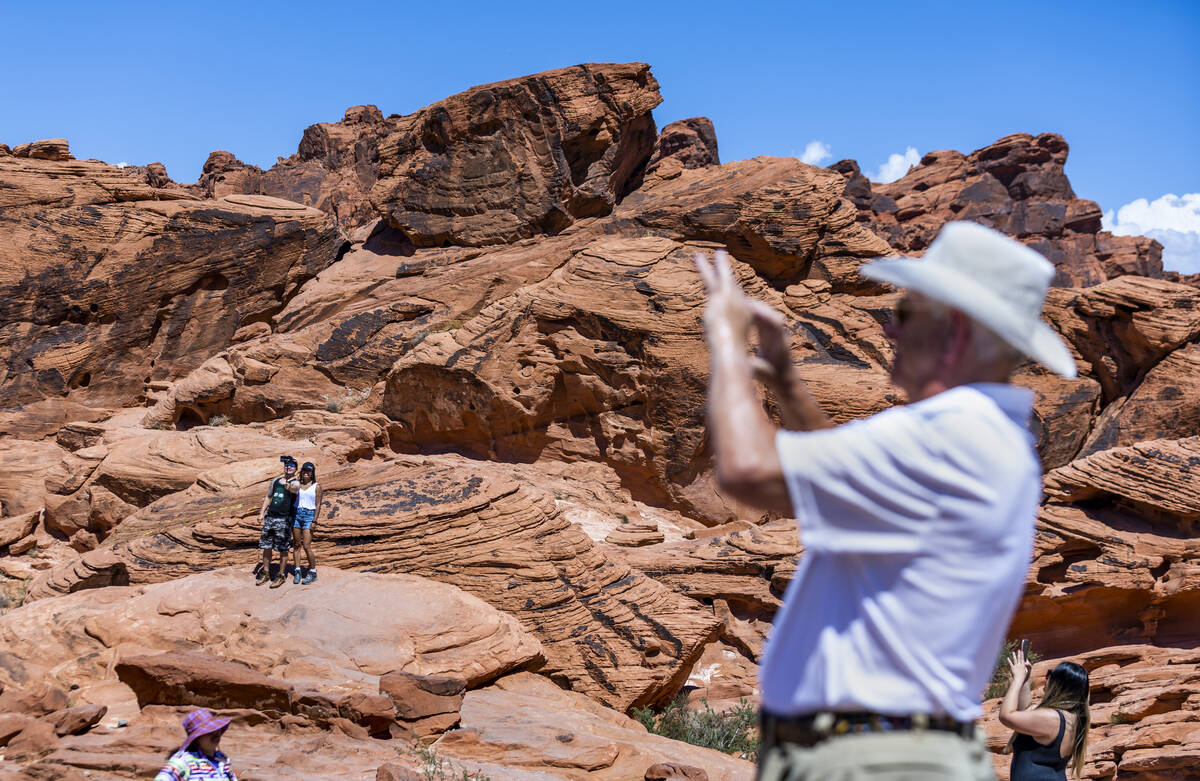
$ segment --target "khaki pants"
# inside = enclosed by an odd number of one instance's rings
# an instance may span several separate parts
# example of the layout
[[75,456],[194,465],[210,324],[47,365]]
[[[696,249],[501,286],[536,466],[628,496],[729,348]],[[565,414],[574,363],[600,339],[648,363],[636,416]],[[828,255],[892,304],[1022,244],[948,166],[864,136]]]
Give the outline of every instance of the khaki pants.
[[760,751],[757,780],[765,781],[995,781],[992,760],[981,739],[970,740],[951,733],[931,730],[907,730],[891,732],[868,732],[831,737],[811,747],[801,747],[790,744],[764,745]]

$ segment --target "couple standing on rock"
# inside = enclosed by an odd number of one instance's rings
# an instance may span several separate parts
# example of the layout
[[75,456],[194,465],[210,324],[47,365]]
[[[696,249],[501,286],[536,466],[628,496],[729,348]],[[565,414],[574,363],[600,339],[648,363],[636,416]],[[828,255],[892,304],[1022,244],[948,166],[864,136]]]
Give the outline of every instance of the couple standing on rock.
[[[318,517],[322,499],[321,488],[316,479],[315,466],[312,462],[305,462],[296,477],[297,462],[290,454],[279,458],[283,465],[283,476],[271,481],[258,517],[262,526],[258,547],[264,552],[261,567],[255,584],[260,585],[270,579],[272,589],[282,586],[286,579],[287,553],[292,549],[294,583],[310,584],[317,579],[314,556],[311,547],[312,528]],[[272,551],[279,552],[279,569],[275,576],[271,577]],[[302,545],[308,561],[307,571],[302,573],[299,563],[299,549]]]

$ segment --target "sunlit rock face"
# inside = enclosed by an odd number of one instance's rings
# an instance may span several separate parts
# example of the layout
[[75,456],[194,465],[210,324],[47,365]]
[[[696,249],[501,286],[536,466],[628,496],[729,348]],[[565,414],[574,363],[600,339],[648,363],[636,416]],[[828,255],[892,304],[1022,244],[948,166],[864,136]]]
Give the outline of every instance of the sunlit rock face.
[[[1036,392],[1032,427],[1046,474],[1033,561],[1010,637],[1029,637],[1046,666],[1070,657],[1092,670],[1095,735],[1086,773],[1095,778],[1185,779],[1200,753],[1195,679],[1200,628],[1200,464],[1195,393],[1200,290],[1162,275],[1155,242],[1100,233],[1098,208],[1075,196],[1062,170],[1068,147],[1058,135],[1011,135],[973,153],[933,152],[896,183],[871,184],[850,160],[822,169],[785,157],[719,163],[717,130],[701,116],[654,129],[659,86],[646,64],[587,64],[473,88],[403,117],[363,105],[306,130],[297,153],[265,171],[215,151],[197,184],[175,184],[160,164],[124,168],[74,159],[62,138],[0,148],[0,598],[2,778],[150,777],[179,738],[178,718],[200,704],[236,717],[227,739],[247,777],[298,761],[322,778],[404,778],[425,771],[410,741],[429,741],[454,769],[502,778],[658,778],[668,765],[704,769],[710,778],[752,778],[750,763],[647,735],[624,712],[683,696],[727,708],[758,699],[756,671],[771,624],[804,547],[793,522],[741,507],[717,490],[705,417],[708,366],[694,253],[727,250],[738,282],[784,317],[799,370],[822,407],[840,424],[905,401],[888,379],[893,350],[882,329],[900,294],[857,273],[872,257],[922,252],[948,219],[972,219],[1000,229],[1044,253],[1058,269],[1044,317],[1070,344],[1081,376],[1068,381],[1027,364],[1014,380]],[[255,586],[261,507],[284,453],[315,463],[325,501],[313,534],[316,583]],[[1004,746],[993,700],[986,705],[991,748]]]

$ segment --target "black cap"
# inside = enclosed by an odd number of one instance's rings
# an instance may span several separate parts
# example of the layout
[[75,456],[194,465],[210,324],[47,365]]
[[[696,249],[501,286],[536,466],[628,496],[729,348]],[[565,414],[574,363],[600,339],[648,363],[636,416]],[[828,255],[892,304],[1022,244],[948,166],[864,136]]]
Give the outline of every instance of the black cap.
[[307,461],[300,467],[300,471],[304,471],[306,469],[313,471],[315,474],[315,465],[311,461]]
[[280,457],[280,460],[283,464],[288,465],[295,467],[297,463],[295,459],[290,455],[285,455]]

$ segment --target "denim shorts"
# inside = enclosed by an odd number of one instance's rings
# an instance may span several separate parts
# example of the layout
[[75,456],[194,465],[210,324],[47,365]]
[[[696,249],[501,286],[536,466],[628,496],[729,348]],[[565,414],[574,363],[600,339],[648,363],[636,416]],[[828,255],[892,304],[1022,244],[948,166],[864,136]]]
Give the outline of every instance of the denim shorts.
[[295,512],[293,528],[301,530],[307,530],[311,528],[315,515],[315,509],[297,508]]

